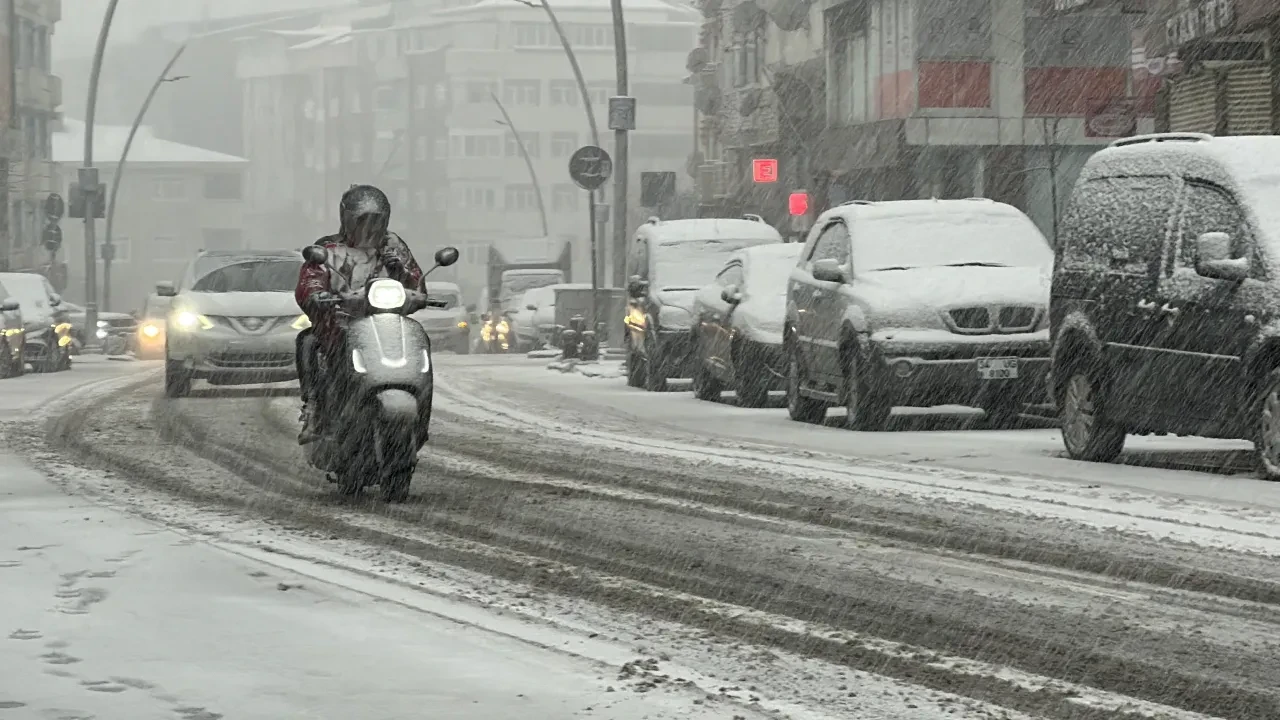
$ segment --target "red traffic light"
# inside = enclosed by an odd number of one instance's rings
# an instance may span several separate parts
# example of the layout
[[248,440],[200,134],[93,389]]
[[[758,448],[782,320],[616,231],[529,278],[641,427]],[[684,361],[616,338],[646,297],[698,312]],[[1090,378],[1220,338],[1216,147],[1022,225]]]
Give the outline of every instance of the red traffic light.
[[809,197],[807,192],[803,191],[790,193],[788,201],[788,206],[790,215],[795,216],[802,216],[807,214],[809,209]]
[[753,181],[756,183],[773,183],[778,181],[778,159],[764,159],[758,158],[753,160],[752,165]]

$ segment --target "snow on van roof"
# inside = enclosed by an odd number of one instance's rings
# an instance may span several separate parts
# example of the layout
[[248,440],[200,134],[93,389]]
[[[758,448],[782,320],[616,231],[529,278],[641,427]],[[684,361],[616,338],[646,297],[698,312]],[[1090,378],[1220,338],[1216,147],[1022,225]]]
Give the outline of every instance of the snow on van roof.
[[646,228],[652,229],[658,240],[663,243],[692,242],[721,238],[730,239],[772,239],[781,241],[781,237],[777,230],[769,224],[751,220],[731,218],[699,218],[659,221],[642,226],[642,231]]

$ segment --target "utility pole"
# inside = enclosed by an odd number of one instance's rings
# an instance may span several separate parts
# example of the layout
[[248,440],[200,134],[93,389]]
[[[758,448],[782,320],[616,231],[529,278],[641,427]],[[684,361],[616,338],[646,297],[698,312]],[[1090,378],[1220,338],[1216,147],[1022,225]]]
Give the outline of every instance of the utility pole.
[[627,235],[627,201],[629,168],[628,157],[628,131],[635,129],[636,115],[635,98],[629,97],[628,76],[628,51],[622,4],[621,0],[610,0],[614,33],[616,76],[616,96],[609,99],[609,127],[615,131],[614,174],[613,247],[612,255],[615,287],[626,287],[625,266]]
[[179,46],[153,83],[134,120],[113,174],[107,211],[104,243],[102,247],[103,269],[103,310],[110,311],[112,296],[112,282],[111,267],[115,254],[113,239],[113,229],[116,204],[118,193],[128,156],[137,133],[153,100],[162,84],[185,79],[185,77],[169,77],[170,72],[186,49],[186,43]]
[[[83,166],[77,176],[82,191],[96,198],[100,188],[98,169],[94,166],[93,149],[95,111],[102,63],[109,31],[119,0],[110,0],[100,26],[91,69],[86,108]],[[98,311],[96,240],[96,212],[86,212],[84,218],[86,318],[86,328],[92,329],[97,327]]]
[[490,95],[503,116],[504,121],[495,121],[509,129],[525,162],[535,193],[537,203],[540,214],[543,236],[549,238],[548,217],[543,195],[534,164],[522,137],[513,123],[509,114],[497,96],[491,91]]

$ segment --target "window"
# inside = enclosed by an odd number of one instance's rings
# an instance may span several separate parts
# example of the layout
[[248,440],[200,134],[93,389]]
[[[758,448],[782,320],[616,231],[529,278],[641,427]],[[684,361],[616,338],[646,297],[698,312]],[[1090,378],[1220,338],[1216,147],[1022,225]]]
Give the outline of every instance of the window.
[[504,83],[503,90],[503,102],[509,105],[524,105],[535,106],[541,103],[541,82],[537,80],[509,80]]
[[1174,204],[1179,193],[1179,181],[1169,176],[1133,176],[1091,179],[1077,185],[1060,227],[1059,236],[1063,243],[1063,263],[1066,267],[1122,274],[1145,274],[1160,255],[1169,232]]
[[558,40],[549,26],[542,23],[522,23],[513,23],[515,39],[514,45],[518,47],[546,47],[558,44]]
[[575,106],[579,105],[580,97],[580,92],[575,81],[557,80],[551,80],[549,83],[548,92],[549,104],[556,106]]
[[690,107],[693,103],[693,86],[679,83],[636,83],[631,86],[632,93],[637,99],[637,104],[645,106],[682,107]]
[[467,187],[462,189],[460,200],[463,209],[482,210],[489,210],[496,209],[496,193],[494,189],[481,187]]
[[157,200],[173,201],[186,199],[186,188],[184,178],[178,177],[159,177],[154,180],[153,198]]
[[415,87],[415,107],[419,109],[425,109],[429,107],[431,101],[430,86],[426,84],[420,84]]
[[850,259],[851,248],[850,237],[846,226],[841,222],[837,222],[824,229],[817,241],[809,258],[811,262],[822,260],[834,260],[841,265],[847,264]]
[[[540,137],[538,133],[529,132],[527,133],[522,132],[520,136],[530,157],[535,158],[540,158]],[[509,132],[506,135],[506,157],[519,157],[520,153],[519,146],[513,134]]]
[[[112,264],[129,263],[131,260],[131,240],[127,237],[112,237],[112,243],[114,254],[112,260]],[[103,259],[102,250],[101,248],[99,254],[99,259]],[[105,238],[102,246],[105,248]]]
[[186,260],[191,254],[179,238],[164,236],[152,238],[150,256],[154,260]]
[[392,84],[383,84],[376,89],[374,99],[374,107],[376,111],[383,112],[394,112],[404,110],[404,95],[396,85]]
[[485,81],[467,81],[465,85],[467,103],[474,104],[487,103],[491,102],[490,93],[496,94],[497,83]]
[[458,158],[491,157],[502,157],[503,146],[501,136],[494,134],[486,134],[482,135],[476,134],[458,134],[451,137],[452,145],[450,156]]
[[563,28],[571,43],[574,48],[613,48],[614,31],[612,26],[603,24],[598,25],[565,24]]
[[582,192],[576,186],[567,184],[558,184],[554,186],[552,194],[552,210],[556,212],[573,211],[579,209],[579,199]]
[[243,238],[241,229],[205,228],[202,232],[203,250],[243,250]]
[[607,106],[609,97],[613,95],[616,86],[605,82],[593,82],[588,84],[588,94],[591,100],[593,106]]
[[569,157],[577,148],[578,141],[576,132],[552,132],[550,139],[550,151],[552,157]]
[[504,209],[509,210],[533,210],[537,208],[537,201],[535,189],[531,184],[506,185]]
[[1183,206],[1179,239],[1178,266],[1192,268],[1196,266],[1197,240],[1200,235],[1210,232],[1224,232],[1232,237],[1234,246],[1232,256],[1241,257],[1245,249],[1249,247],[1248,239],[1250,235],[1246,220],[1238,205],[1230,195],[1221,189],[1208,185],[1194,182],[1188,184]]
[[242,177],[239,173],[227,172],[218,172],[204,174],[204,188],[203,195],[205,199],[222,200],[242,200]]

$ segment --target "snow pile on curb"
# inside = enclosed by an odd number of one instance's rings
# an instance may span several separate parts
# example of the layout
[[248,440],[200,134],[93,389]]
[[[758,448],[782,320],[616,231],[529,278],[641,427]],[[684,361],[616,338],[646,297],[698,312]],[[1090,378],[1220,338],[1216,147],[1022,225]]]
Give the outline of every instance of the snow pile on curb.
[[557,358],[561,355],[561,350],[552,348],[545,348],[532,350],[527,353],[527,357],[533,359]]
[[548,364],[548,369],[566,373],[577,373],[588,377],[603,378],[619,378],[625,376],[625,370],[622,362],[616,362],[584,361],[576,359],[557,360]]

